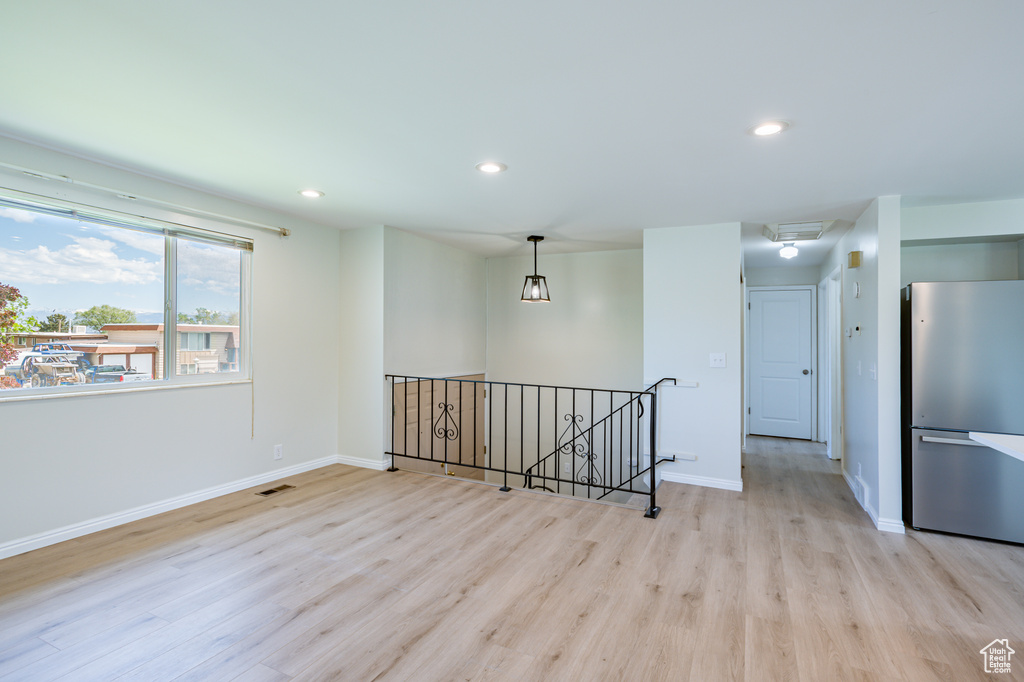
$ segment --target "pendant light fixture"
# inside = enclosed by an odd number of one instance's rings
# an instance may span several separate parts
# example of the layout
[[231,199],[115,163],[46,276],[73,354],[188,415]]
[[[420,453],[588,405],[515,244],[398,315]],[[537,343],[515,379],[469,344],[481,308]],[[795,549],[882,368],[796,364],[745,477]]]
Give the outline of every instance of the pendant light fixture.
[[526,276],[521,300],[525,302],[550,302],[548,289],[545,277],[537,274],[537,242],[544,240],[543,236],[535,236],[528,236],[528,241],[533,242],[534,248],[534,274]]
[[798,250],[793,242],[785,243],[785,241],[783,247],[780,249],[779,254],[782,257],[786,259],[790,259],[794,257],[798,254]]

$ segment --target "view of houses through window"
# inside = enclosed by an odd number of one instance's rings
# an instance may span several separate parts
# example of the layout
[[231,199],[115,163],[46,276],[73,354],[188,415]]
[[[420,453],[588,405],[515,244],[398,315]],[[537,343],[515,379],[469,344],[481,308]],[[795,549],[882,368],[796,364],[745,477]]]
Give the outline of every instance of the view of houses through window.
[[[191,235],[104,220],[92,220],[70,210],[52,209],[4,201],[0,206],[0,388],[3,392],[94,384],[117,384],[158,381],[176,376],[240,372],[243,343],[243,271],[249,251],[233,243],[199,240]],[[165,329],[165,310],[176,301],[174,334]],[[165,282],[168,272],[175,273],[174,296],[167,300]],[[168,350],[173,354],[173,362],[164,355]]]

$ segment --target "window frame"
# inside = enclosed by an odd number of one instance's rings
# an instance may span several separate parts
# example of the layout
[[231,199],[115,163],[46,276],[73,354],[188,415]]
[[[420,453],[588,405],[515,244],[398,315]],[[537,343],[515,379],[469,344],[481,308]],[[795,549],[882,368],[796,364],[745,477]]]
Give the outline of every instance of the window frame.
[[[163,344],[163,378],[145,382],[98,384],[82,384],[9,390],[0,391],[0,402],[56,397],[156,390],[186,386],[250,383],[252,379],[252,328],[251,324],[252,288],[251,274],[254,244],[251,238],[144,216],[132,215],[71,202],[32,195],[30,199],[13,196],[21,192],[0,191],[0,206],[80,221],[85,223],[163,236],[164,242],[163,265],[164,314],[162,338]],[[235,249],[239,252],[240,283],[239,308],[239,336],[241,348],[235,350],[237,370],[211,373],[182,375],[178,373],[178,349],[177,314],[177,245],[181,239]]]

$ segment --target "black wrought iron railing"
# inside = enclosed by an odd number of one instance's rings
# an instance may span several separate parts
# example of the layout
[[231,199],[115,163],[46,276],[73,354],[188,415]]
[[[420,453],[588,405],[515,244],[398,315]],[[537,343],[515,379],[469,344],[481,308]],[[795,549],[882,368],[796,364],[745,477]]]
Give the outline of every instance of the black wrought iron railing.
[[658,385],[675,379],[663,379],[641,392],[488,381],[464,378],[436,378],[386,374],[392,409],[390,442],[391,470],[403,467],[500,483],[503,490],[519,487],[565,495],[630,504],[642,499],[648,517],[655,518],[660,510],[656,503],[656,465],[665,460],[656,458]]

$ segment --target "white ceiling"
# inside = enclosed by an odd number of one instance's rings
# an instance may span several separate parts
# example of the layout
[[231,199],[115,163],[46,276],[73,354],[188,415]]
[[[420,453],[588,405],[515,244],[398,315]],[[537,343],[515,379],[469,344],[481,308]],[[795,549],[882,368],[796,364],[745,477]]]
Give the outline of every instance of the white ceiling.
[[[421,233],[489,256],[529,252],[526,235],[543,234],[548,252],[639,247],[642,228],[736,221],[759,223],[856,217],[876,195],[901,194],[922,203],[1024,197],[1024,38],[1024,4],[1016,0],[912,0],[717,2],[520,0],[516,2],[315,2],[311,0],[180,0],[158,3],[131,0],[7,3],[0,31],[0,132],[341,228],[385,224]],[[756,138],[745,132],[753,123],[772,118],[788,119],[791,129],[775,138]],[[483,177],[473,166],[488,158],[508,164],[504,174]],[[321,189],[327,196],[311,202],[296,193],[307,186]]]

